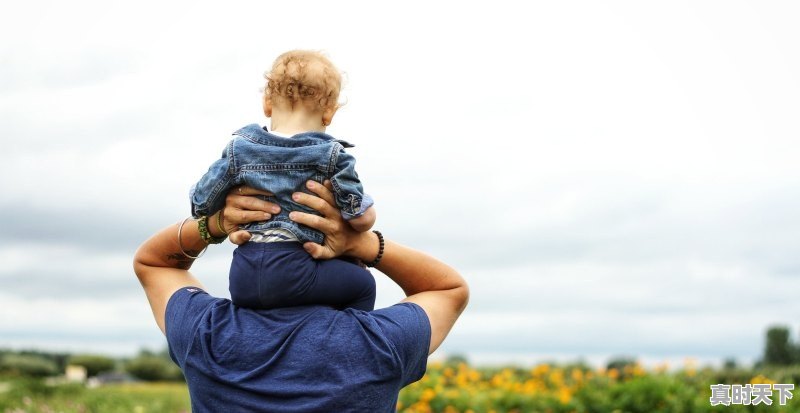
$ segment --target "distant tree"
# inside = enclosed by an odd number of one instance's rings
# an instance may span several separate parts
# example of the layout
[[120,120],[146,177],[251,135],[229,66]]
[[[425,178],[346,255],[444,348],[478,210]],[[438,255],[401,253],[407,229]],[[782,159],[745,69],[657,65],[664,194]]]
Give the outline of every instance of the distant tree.
[[732,357],[729,357],[724,360],[723,364],[723,368],[727,370],[737,369],[738,365],[736,359]]
[[771,365],[788,365],[793,363],[795,354],[794,346],[789,342],[789,329],[783,326],[774,326],[767,329],[766,339],[766,343],[763,360],[764,364]]
[[33,377],[43,377],[57,375],[59,372],[56,362],[45,357],[34,355],[10,354],[4,354],[0,360],[0,372]]
[[125,367],[126,371],[135,377],[147,381],[172,381],[183,380],[183,376],[179,368],[171,361],[155,355],[141,355],[127,362]]
[[468,360],[466,356],[462,354],[452,354],[447,357],[444,364],[451,365],[468,364]]
[[581,359],[580,359],[566,363],[562,366],[564,370],[569,371],[575,370],[586,371],[592,370],[592,366],[588,364],[585,360]]
[[146,348],[142,348],[139,352],[139,356],[158,356],[159,354],[152,350]]
[[36,350],[23,350],[19,351],[14,351],[16,352],[9,351],[10,354],[14,354],[26,356],[32,356],[42,358],[52,361],[56,364],[58,372],[62,372],[65,370],[66,362],[69,356],[67,353],[57,353],[47,352]]
[[800,364],[800,343],[798,343],[793,346],[793,352],[792,363],[795,364]]
[[621,372],[628,366],[632,366],[636,365],[636,359],[632,357],[624,356],[617,356],[610,359],[606,366],[607,370],[614,369]]
[[100,373],[114,370],[116,363],[114,359],[105,356],[97,355],[78,355],[70,357],[69,364],[82,366],[86,369],[88,377],[93,377]]

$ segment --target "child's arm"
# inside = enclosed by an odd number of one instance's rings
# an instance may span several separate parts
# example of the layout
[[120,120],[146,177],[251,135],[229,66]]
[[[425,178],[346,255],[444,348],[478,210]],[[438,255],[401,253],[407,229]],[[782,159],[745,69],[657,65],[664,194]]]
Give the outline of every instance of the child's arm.
[[235,185],[234,176],[230,174],[230,157],[228,156],[233,144],[232,140],[223,151],[221,159],[219,159],[211,165],[206,173],[190,190],[190,197],[192,209],[192,215],[196,218],[202,216],[208,216],[219,210],[223,207],[228,190]]
[[374,203],[372,197],[365,193],[359,177],[355,170],[355,158],[340,148],[337,158],[335,172],[330,179],[333,188],[334,198],[337,206],[340,210],[342,217],[350,223],[351,227],[360,232],[368,231],[375,222],[376,215],[373,207]]
[[360,216],[352,219],[348,221],[351,227],[355,230],[359,232],[365,232],[370,230],[373,226],[376,220],[376,214],[374,206],[371,206]]

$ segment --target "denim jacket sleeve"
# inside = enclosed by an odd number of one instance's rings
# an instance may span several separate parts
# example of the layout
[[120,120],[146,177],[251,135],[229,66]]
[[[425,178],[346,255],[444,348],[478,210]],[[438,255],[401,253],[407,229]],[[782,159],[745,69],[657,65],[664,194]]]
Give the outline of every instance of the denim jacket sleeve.
[[208,216],[221,209],[224,205],[224,200],[230,188],[236,184],[230,163],[231,159],[229,155],[232,150],[233,140],[226,147],[222,154],[222,157],[216,161],[211,165],[206,173],[190,190],[190,196],[192,212],[193,217]]
[[365,194],[361,183],[355,170],[355,158],[351,155],[345,152],[343,148],[339,146],[334,173],[331,179],[336,202],[344,219],[349,220],[361,216],[370,207],[375,203],[369,195]]

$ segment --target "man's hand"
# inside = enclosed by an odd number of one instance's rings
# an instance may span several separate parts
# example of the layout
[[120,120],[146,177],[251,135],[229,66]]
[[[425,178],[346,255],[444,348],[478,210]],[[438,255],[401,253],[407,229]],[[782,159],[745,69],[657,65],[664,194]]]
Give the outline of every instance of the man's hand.
[[307,206],[319,212],[322,216],[295,211],[291,212],[288,216],[295,222],[309,226],[324,233],[325,239],[322,245],[311,242],[306,242],[303,247],[314,259],[329,259],[352,252],[352,246],[361,235],[357,232],[343,219],[339,210],[335,205],[335,201],[330,181],[325,181],[324,186],[312,180],[306,182],[307,188],[318,196],[311,195],[301,192],[296,192],[292,195],[294,201]]
[[269,192],[263,191],[247,186],[239,186],[231,189],[226,197],[225,205],[220,213],[222,214],[222,225],[232,243],[240,245],[248,241],[251,236],[249,232],[239,229],[240,225],[271,219],[272,215],[280,212],[280,208],[277,204],[263,200],[253,195],[274,196]]
[[[433,352],[445,338],[467,304],[469,292],[466,282],[454,269],[438,260],[425,254],[386,240],[384,254],[376,268],[388,276],[400,286],[408,297],[403,301],[417,304],[426,312],[431,328],[431,339],[429,345],[429,353]],[[321,245],[308,242],[303,247],[315,258],[331,258],[341,255],[353,256],[365,262],[373,261],[379,251],[379,241],[373,232],[356,232],[341,216],[335,205],[329,182],[324,186],[309,180],[307,187],[318,196],[298,192],[293,194],[294,200],[319,212],[322,216],[297,212],[291,212],[290,217],[293,221],[304,224],[321,231],[325,234],[325,243]]]

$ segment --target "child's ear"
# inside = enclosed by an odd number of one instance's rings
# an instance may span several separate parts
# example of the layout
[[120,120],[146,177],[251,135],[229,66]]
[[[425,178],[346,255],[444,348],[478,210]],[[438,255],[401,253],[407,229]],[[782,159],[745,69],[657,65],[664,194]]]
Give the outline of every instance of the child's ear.
[[330,125],[335,114],[338,109],[338,105],[334,107],[326,109],[323,113],[322,120],[322,121],[324,125]]
[[263,106],[263,110],[266,117],[270,118],[272,114],[273,105],[270,97],[269,96],[265,95],[262,102]]

